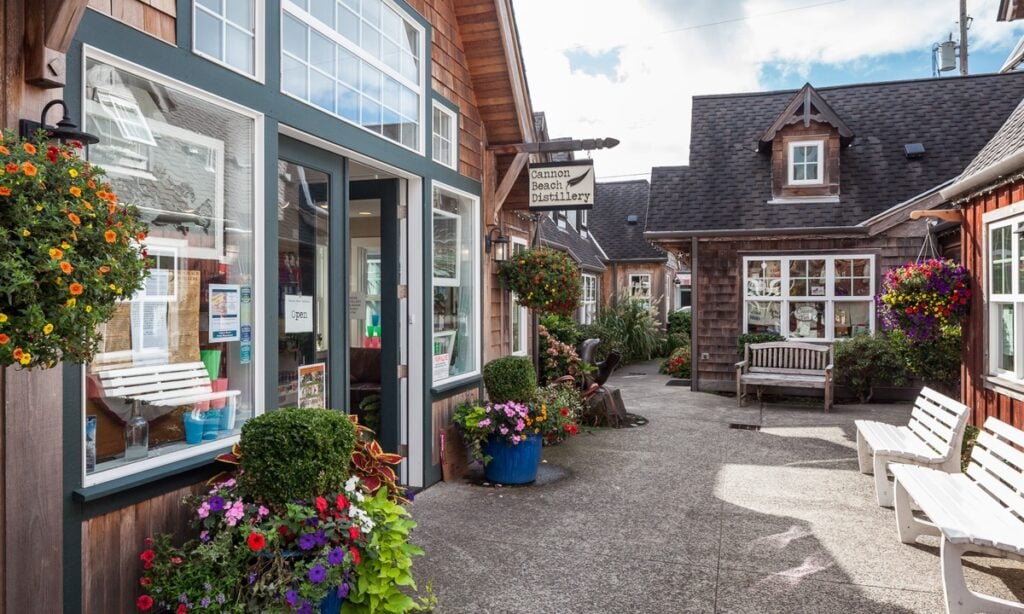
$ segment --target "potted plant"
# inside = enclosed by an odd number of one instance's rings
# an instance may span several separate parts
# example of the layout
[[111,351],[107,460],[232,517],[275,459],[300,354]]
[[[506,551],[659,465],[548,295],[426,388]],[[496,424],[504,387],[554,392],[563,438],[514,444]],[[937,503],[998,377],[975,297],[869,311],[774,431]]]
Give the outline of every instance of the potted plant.
[[883,291],[875,298],[884,329],[900,331],[912,341],[930,341],[938,339],[946,329],[959,326],[968,313],[971,294],[967,272],[963,266],[950,260],[931,259],[918,263],[911,263],[887,270],[883,282]]
[[581,278],[579,269],[575,261],[566,253],[546,248],[532,248],[519,253],[514,257],[502,263],[499,269],[499,275],[507,288],[514,293],[519,304],[542,313],[570,315],[577,309],[581,293]]
[[139,248],[148,231],[134,207],[121,204],[103,179],[103,172],[77,155],[82,143],[63,145],[50,144],[40,135],[36,140],[22,140],[6,130],[0,143],[0,286],[4,291],[0,296],[0,367],[12,365],[49,368],[64,360],[77,363],[90,362],[100,340],[99,325],[113,317],[117,302],[130,298],[142,285],[148,264],[145,250]]
[[348,474],[356,441],[356,427],[343,413],[329,410],[292,408],[270,412],[247,422],[231,460],[239,465],[238,475],[216,483],[207,493],[186,498],[196,538],[176,547],[167,535],[149,540],[140,556],[144,567],[140,583],[144,592],[136,602],[140,611],[158,608],[177,614],[193,611],[226,612],[410,612],[430,603],[411,599],[401,588],[416,588],[411,573],[412,558],[423,553],[407,539],[415,524],[382,482],[374,496],[359,477]]

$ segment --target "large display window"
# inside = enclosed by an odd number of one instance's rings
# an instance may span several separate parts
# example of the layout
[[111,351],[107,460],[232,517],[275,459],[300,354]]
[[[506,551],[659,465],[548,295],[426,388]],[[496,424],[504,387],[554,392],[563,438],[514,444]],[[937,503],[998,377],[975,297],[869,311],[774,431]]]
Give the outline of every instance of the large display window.
[[480,362],[479,297],[479,257],[480,253],[479,200],[466,194],[435,185],[433,193],[432,222],[433,331],[432,370],[434,385],[465,377],[478,372]]

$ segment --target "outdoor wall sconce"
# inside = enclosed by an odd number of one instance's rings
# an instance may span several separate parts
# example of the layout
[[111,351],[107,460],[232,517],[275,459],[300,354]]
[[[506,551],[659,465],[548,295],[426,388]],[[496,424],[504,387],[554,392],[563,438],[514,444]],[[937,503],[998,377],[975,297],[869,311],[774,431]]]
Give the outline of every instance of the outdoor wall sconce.
[[[491,228],[489,232],[485,235],[485,253],[491,254],[493,246],[494,250],[494,258],[495,262],[503,262],[507,260],[507,248],[509,243],[509,239],[501,233],[500,228],[496,226]],[[498,236],[492,238],[493,231],[498,231]]]
[[[49,102],[43,107],[39,122],[22,118],[19,123],[19,135],[25,139],[34,139],[36,132],[40,129],[47,131],[48,138],[57,140],[63,143],[76,140],[85,145],[95,144],[100,141],[99,137],[80,130],[76,124],[72,122],[68,114],[67,106],[63,100],[57,99]],[[50,109],[59,104],[63,110],[63,116],[56,126],[47,126],[46,117]]]

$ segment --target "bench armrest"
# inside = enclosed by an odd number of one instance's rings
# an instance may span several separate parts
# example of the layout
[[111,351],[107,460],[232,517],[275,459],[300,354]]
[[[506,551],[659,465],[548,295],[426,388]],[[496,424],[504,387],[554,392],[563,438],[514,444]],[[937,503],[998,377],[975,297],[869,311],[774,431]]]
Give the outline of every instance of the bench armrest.
[[824,370],[827,372],[830,372],[834,370],[834,364],[828,364],[825,368]]
[[742,371],[746,369],[748,365],[748,361],[747,362],[746,360],[735,363],[735,369],[738,371]]

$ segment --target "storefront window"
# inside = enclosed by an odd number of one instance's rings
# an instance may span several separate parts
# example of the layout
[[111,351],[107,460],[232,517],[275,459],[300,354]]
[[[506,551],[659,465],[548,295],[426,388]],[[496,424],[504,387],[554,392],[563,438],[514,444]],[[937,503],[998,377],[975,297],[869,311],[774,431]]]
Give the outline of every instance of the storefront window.
[[479,368],[479,275],[480,233],[478,218],[479,200],[442,188],[435,187],[433,194],[433,213],[432,217],[433,237],[432,253],[433,257],[433,382],[437,383],[476,372]]
[[155,264],[143,290],[120,306],[113,319],[104,326],[103,339],[94,361],[86,367],[85,439],[87,484],[150,468],[168,461],[224,447],[254,411],[254,201],[255,116],[238,111],[159,80],[136,73],[90,56],[85,63],[85,129],[101,136],[101,143],[89,147],[89,161],[103,167],[120,201],[137,206],[151,230],[145,245]]
[[[528,351],[528,336],[530,332],[529,324],[529,313],[527,308],[517,304],[516,294],[509,292],[509,301],[512,314],[511,318],[512,336],[512,353],[518,355],[526,355]],[[527,241],[518,237],[511,237],[513,257],[527,250]]]

